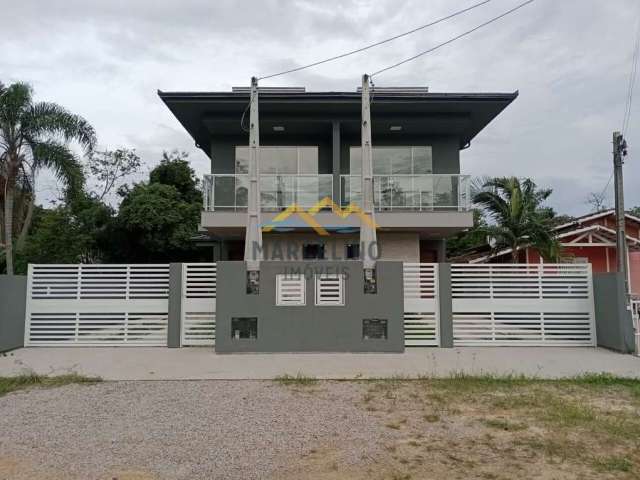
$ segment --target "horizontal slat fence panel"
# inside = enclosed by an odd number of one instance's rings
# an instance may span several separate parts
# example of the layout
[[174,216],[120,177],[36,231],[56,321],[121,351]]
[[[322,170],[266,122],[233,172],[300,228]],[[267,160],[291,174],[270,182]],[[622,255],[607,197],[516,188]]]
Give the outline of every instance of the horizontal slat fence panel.
[[181,345],[186,346],[211,346],[215,345],[216,317],[217,267],[215,263],[184,263],[183,268],[183,280],[181,330]]
[[167,339],[169,273],[169,264],[133,265],[99,264],[55,265],[37,265],[29,265],[25,327],[25,346],[84,346],[88,345],[101,346],[123,345],[166,346]]
[[404,326],[405,346],[439,346],[439,317],[438,294],[438,264],[428,263],[403,263],[404,312]]
[[452,264],[452,276],[453,332],[455,345],[518,345],[595,346],[595,326],[591,264]]

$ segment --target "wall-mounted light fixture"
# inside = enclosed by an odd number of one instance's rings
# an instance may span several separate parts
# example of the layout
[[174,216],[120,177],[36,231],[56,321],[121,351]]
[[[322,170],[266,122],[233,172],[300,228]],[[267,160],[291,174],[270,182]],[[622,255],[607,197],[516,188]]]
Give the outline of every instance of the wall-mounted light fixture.
[[285,131],[285,127],[283,126],[273,126],[273,131],[280,132],[281,132]]
[[398,125],[393,125],[391,126],[390,127],[390,131],[400,131],[402,130],[402,126]]

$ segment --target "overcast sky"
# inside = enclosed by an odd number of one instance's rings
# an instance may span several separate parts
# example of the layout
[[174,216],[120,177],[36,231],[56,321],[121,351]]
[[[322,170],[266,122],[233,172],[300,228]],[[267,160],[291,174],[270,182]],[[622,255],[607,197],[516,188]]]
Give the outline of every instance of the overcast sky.
[[[184,91],[230,90],[232,85],[248,85],[251,75],[260,76],[318,60],[396,34],[468,6],[478,0],[275,1],[175,0],[48,0],[1,0],[0,79],[7,84],[20,79],[32,83],[38,99],[54,101],[87,118],[96,127],[101,148],[135,147],[149,169],[159,161],[163,149],[187,150],[198,174],[208,172],[208,161],[157,96],[157,90]],[[376,78],[376,86],[426,85],[434,92],[521,92],[518,98],[462,152],[462,172],[474,175],[505,175],[532,176],[539,185],[554,187],[551,203],[560,213],[579,214],[589,211],[585,201],[589,192],[602,191],[611,173],[611,132],[621,128],[632,55],[634,36],[640,12],[639,0],[539,0],[466,38]],[[308,90],[354,90],[363,72],[372,72],[454,36],[516,5],[521,0],[494,0],[487,5],[426,30],[344,60],[263,82],[273,86],[306,86]],[[625,170],[627,206],[640,205],[640,94],[638,90],[627,135],[630,151]],[[40,177],[39,200],[50,199],[56,187],[48,175]],[[608,204],[613,204],[613,186],[608,189]]]

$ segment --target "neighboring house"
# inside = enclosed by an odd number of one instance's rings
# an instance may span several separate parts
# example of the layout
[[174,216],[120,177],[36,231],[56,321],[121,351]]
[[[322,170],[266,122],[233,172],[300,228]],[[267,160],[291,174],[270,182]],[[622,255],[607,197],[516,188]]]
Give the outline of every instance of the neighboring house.
[[[373,93],[372,116],[374,186],[378,243],[382,260],[399,260],[407,262],[433,262],[445,260],[444,238],[473,225],[469,193],[469,177],[460,173],[460,150],[467,148],[474,137],[517,97],[517,93],[429,93],[426,88],[376,88]],[[313,218],[332,234],[324,238],[294,215],[279,224],[276,216],[292,204],[308,209],[327,197],[341,207],[359,203],[361,183],[360,168],[361,92],[307,92],[302,88],[260,88],[260,151],[259,168],[263,225],[275,226],[262,235],[266,259],[283,259],[274,244],[285,239],[299,259],[356,259],[359,255],[359,218],[355,215],[338,217],[325,205]],[[209,241],[219,246],[214,260],[243,260],[247,213],[248,116],[249,88],[235,88],[230,92],[159,92],[160,97],[211,160],[211,175],[205,175],[203,186],[205,202],[200,225],[207,238],[198,237],[200,246]]]
[[[577,218],[570,222],[557,226],[554,230],[563,247],[562,254],[565,261],[575,263],[592,263],[593,273],[610,272],[617,272],[617,254],[616,250],[615,213],[614,209],[601,212],[588,214]],[[633,295],[640,296],[640,218],[627,213],[625,226],[627,239],[630,289]],[[465,261],[471,263],[511,263],[511,249],[505,249],[495,253],[491,253],[490,248],[485,246],[473,250],[455,259],[457,261]],[[534,248],[527,246],[520,249],[519,258],[521,263],[540,263],[544,261]]]

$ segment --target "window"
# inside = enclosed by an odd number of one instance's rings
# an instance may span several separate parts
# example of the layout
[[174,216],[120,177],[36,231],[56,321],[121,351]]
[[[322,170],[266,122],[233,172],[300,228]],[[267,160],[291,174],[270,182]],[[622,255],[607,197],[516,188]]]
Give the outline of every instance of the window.
[[318,244],[314,243],[312,244],[303,244],[302,258],[305,260],[320,259],[325,259],[325,244]]
[[315,304],[321,306],[340,306],[344,305],[344,280],[345,276],[341,274],[321,274],[315,276],[316,289]]
[[366,340],[380,340],[378,339],[387,340],[387,319],[363,319],[363,339]]
[[281,306],[304,306],[306,303],[305,298],[306,284],[304,275],[298,274],[278,274],[276,277],[276,305]]
[[[411,146],[375,147],[374,145],[372,154],[373,160],[373,175],[409,175],[428,174],[432,173],[432,146]],[[355,175],[361,175],[361,147],[350,147],[350,174]]]
[[359,259],[360,257],[360,246],[357,242],[353,244],[346,244],[345,247],[345,258],[348,259]]
[[258,330],[257,329],[257,317],[233,317],[231,323],[231,335],[233,340],[237,340],[246,339],[253,340],[257,339]]
[[[309,174],[313,175],[318,174],[318,146],[260,146],[260,158],[259,165],[261,174],[274,175],[290,175]],[[235,151],[235,174],[244,174],[248,173],[249,146],[236,146]]]

